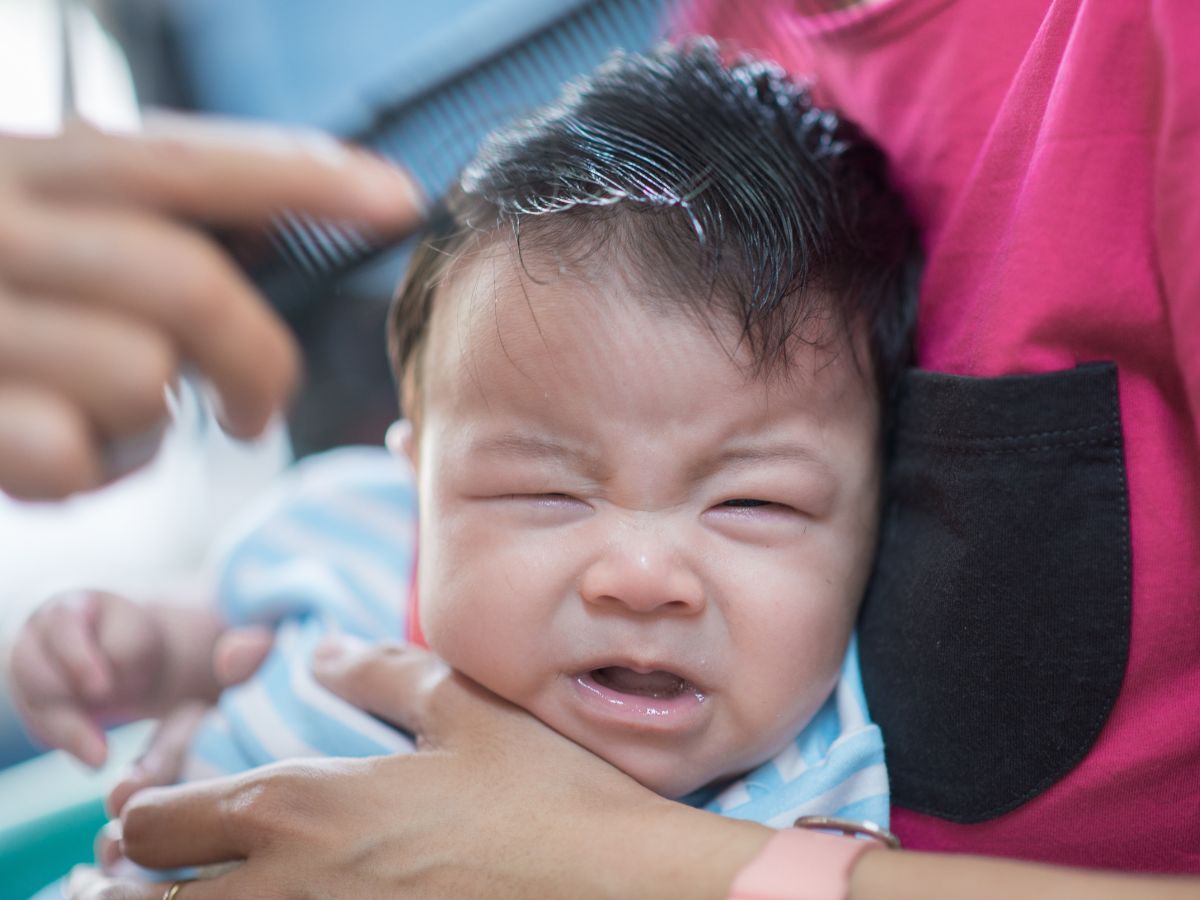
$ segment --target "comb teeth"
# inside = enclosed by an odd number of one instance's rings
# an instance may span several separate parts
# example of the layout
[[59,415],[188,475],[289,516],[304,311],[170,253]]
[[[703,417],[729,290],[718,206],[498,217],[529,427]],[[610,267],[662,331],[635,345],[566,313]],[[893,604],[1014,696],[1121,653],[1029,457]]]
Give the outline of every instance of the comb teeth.
[[273,223],[269,233],[271,246],[283,264],[315,279],[331,276],[352,268],[383,248],[381,245],[350,225],[318,220],[305,214],[284,214]]
[[[468,68],[439,65],[444,53],[435,47],[429,50],[428,59],[397,75],[393,83],[405,86],[399,93],[363,97],[368,115],[360,127],[347,129],[346,138],[390,160],[403,160],[427,197],[439,194],[472,155],[479,136],[517,113],[540,106],[554,98],[560,84],[597,65],[616,47],[639,48],[650,45],[662,20],[663,0],[510,0],[480,6],[492,11],[473,25],[486,31],[470,43],[479,55]],[[403,236],[372,234],[347,224],[286,212],[250,240],[223,241],[261,289],[285,310],[303,302],[301,295],[311,293],[399,245]],[[464,41],[458,36],[452,44],[459,53]],[[250,252],[239,252],[238,245],[248,243]],[[498,21],[507,27],[485,27]]]

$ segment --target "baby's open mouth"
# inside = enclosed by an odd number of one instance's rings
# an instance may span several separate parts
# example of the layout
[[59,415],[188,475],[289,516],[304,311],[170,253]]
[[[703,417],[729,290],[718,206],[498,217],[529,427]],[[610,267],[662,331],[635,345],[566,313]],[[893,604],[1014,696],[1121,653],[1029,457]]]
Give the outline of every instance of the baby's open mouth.
[[697,693],[696,687],[686,680],[670,672],[659,670],[644,673],[622,666],[608,666],[591,670],[589,675],[598,684],[613,691],[633,695],[661,699],[673,698],[685,693]]

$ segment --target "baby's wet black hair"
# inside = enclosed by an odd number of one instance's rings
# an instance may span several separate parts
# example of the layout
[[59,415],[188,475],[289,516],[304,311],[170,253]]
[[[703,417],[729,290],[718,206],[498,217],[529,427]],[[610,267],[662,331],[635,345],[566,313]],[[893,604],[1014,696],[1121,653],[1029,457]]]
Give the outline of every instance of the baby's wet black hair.
[[475,241],[512,237],[518,246],[585,256],[615,240],[641,280],[675,303],[734,320],[761,371],[783,366],[808,323],[834,323],[842,335],[866,334],[879,395],[886,399],[909,356],[919,254],[915,233],[901,198],[888,185],[885,156],[855,125],[833,111],[816,107],[805,87],[788,79],[777,66],[747,57],[726,64],[716,43],[702,39],[640,55],[618,54],[588,77],[569,86],[557,103],[489,137],[454,189],[436,207],[391,311],[388,341],[398,379],[417,362],[437,292],[449,265]]

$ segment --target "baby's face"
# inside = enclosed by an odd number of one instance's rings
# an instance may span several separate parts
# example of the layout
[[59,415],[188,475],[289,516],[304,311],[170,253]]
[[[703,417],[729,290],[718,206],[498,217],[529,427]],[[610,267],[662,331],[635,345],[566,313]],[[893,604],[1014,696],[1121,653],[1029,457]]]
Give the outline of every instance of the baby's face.
[[541,283],[519,276],[507,253],[471,263],[445,287],[427,340],[416,453],[421,505],[419,584],[421,625],[429,642],[449,664],[664,795],[678,797],[710,782],[746,771],[779,752],[816,712],[834,685],[872,560],[879,481],[877,402],[848,350],[799,348],[790,380],[751,378],[729,354],[737,335],[643,301],[636,287],[619,283],[598,287],[566,274]]

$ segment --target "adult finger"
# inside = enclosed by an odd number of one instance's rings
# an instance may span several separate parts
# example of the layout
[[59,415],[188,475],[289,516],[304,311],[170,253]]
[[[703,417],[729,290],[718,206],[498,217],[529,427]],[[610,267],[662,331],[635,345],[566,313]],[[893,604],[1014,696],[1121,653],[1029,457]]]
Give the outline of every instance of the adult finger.
[[170,711],[162,720],[151,737],[146,750],[132,764],[107,797],[106,806],[109,816],[117,817],[130,798],[140,790],[175,783],[179,779],[191,740],[209,708],[205,703],[188,702]]
[[325,639],[314,653],[313,672],[320,683],[355,706],[422,737],[428,737],[428,711],[431,692],[450,675],[451,670],[434,654],[407,645],[367,643],[346,635],[335,635]]
[[10,295],[0,303],[0,378],[11,381],[28,381],[42,385],[74,401],[100,435],[112,437],[144,431],[163,420],[168,413],[164,390],[177,371],[174,346],[159,331],[128,315],[83,304],[38,297],[14,297]]
[[97,703],[108,697],[113,685],[112,668],[99,646],[95,632],[98,601],[93,593],[79,591],[60,596],[50,603],[38,616],[42,623],[43,642],[49,661],[59,672],[64,673],[69,687],[75,695]]
[[17,498],[30,500],[55,499],[100,485],[103,479],[99,448],[89,422],[68,398],[43,386],[0,380],[0,489]]
[[[12,290],[35,296],[52,296],[140,323],[161,334],[209,378],[224,402],[224,423],[238,436],[255,436],[290,392],[299,368],[299,355],[291,335],[229,258],[213,243],[191,228],[136,210],[66,210],[28,205],[15,211],[0,211],[0,267]],[[133,380],[136,398],[158,391],[151,401],[161,405],[162,368],[170,378],[169,357],[141,348],[147,364],[125,376],[108,372],[102,381]],[[47,340],[70,346],[79,327],[55,330],[51,322],[43,330]],[[2,224],[16,216],[22,221],[19,230]],[[83,366],[70,367],[78,374]]]
[[355,220],[371,226],[402,231],[416,226],[423,204],[411,177],[372,154],[351,147],[320,133],[192,117],[162,116],[148,118],[143,133],[109,134],[78,123],[58,138],[12,138],[0,143],[0,159],[26,189],[45,196],[76,201],[128,204],[212,222],[231,223],[264,222],[285,209],[338,219]]
[[271,846],[278,834],[304,816],[296,808],[306,809],[304,797],[326,790],[330,780],[368,761],[327,759],[307,762],[291,761],[264,766],[239,775],[214,778],[176,786],[148,788],[131,796],[121,813],[124,855],[143,866],[164,869],[226,862],[248,858],[254,851]]
[[122,849],[125,855],[143,865],[154,868],[165,868],[223,862],[246,857],[247,851],[237,830],[226,827],[239,797],[245,797],[246,776],[210,779],[171,787],[156,787],[137,792],[127,802],[121,812]]

